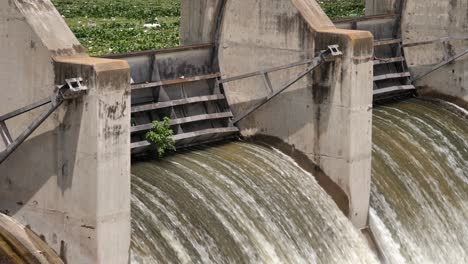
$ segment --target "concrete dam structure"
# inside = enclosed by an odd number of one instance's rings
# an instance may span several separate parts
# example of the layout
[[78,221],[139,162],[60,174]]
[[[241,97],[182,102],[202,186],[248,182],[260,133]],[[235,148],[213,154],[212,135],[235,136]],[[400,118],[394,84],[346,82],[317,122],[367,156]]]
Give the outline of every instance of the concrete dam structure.
[[[0,263],[352,263],[468,263],[468,204],[468,90],[468,3],[464,0],[366,0],[366,17],[330,21],[315,0],[198,0],[181,0],[181,47],[96,57],[89,56],[49,0],[11,0],[0,3],[0,78],[2,85],[0,103]],[[152,160],[152,144],[145,139],[155,121],[161,121],[168,116],[177,152],[159,160]]]

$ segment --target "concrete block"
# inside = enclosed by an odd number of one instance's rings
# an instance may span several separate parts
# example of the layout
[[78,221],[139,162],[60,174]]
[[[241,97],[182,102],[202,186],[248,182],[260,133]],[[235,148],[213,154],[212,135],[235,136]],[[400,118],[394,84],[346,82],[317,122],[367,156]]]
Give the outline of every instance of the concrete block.
[[[87,56],[50,1],[2,1],[0,11],[0,57],[9,59],[0,62],[0,75],[2,99],[0,115],[52,96],[56,85],[63,85],[66,78],[82,77],[89,90],[84,97],[65,103],[0,166],[0,211],[11,216],[37,233],[68,263],[127,263],[130,244],[130,80],[129,67],[126,62],[93,58]],[[43,108],[7,122],[14,138],[31,123]]]

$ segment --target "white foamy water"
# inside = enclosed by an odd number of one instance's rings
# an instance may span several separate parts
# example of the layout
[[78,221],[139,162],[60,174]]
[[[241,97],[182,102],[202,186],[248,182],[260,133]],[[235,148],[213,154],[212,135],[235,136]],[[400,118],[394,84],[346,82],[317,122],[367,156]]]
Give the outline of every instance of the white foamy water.
[[196,149],[190,152],[169,157],[161,161],[134,164],[132,168],[133,177],[132,182],[132,263],[341,263],[377,263],[366,243],[329,197],[319,186],[313,176],[301,169],[293,160],[277,151],[266,147],[244,143],[231,143],[204,149]]
[[388,263],[468,263],[468,121],[466,113],[453,105],[441,101],[431,100],[414,99],[375,109],[374,113],[372,185],[370,224]]

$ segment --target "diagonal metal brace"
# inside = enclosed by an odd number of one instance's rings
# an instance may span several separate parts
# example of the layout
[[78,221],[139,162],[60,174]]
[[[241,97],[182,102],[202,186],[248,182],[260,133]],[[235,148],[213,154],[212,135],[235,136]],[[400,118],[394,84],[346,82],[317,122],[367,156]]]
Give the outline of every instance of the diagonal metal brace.
[[[342,55],[338,45],[332,45],[327,47],[328,49],[320,52],[314,59],[310,60],[306,69],[298,74],[292,79],[281,86],[282,87],[275,91],[271,87],[271,83],[266,82],[269,87],[273,92],[261,100],[261,102],[251,108],[244,113],[236,117],[233,122],[235,124],[241,121],[264,105],[287,89],[304,77],[320,65],[325,62],[331,62],[335,60]],[[297,66],[299,65],[295,64],[294,66],[288,67],[277,67],[273,69],[281,68],[285,69]],[[242,75],[251,77],[256,75],[248,74]],[[239,78],[234,77],[230,80],[238,80]],[[261,74],[267,73],[268,69]]]
[[468,54],[468,49],[467,49],[462,52],[453,56],[438,64],[434,66],[425,72],[422,73],[412,78],[411,81],[413,83],[422,78],[432,73],[433,72],[438,70],[450,63]]
[[[74,99],[85,94],[87,90],[87,87],[83,85],[83,80],[79,78],[66,79],[66,84],[57,87],[55,93],[52,97],[45,99],[31,105],[24,107],[0,117],[0,133],[6,147],[6,149],[0,152],[0,164],[4,162],[40,125],[65,101]],[[43,106],[50,104],[48,109],[44,112],[27,127],[17,138],[13,140],[6,124],[6,121],[22,114],[26,113]]]

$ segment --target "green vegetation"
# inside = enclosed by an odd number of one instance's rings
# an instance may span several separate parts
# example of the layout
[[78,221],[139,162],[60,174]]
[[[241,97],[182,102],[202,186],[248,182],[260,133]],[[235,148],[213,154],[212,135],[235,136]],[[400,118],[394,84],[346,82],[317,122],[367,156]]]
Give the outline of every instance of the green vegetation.
[[149,142],[153,144],[157,152],[159,157],[163,157],[167,151],[176,151],[175,143],[172,137],[174,134],[173,130],[170,128],[170,124],[171,120],[166,116],[162,122],[156,121],[153,122],[153,129],[146,134],[146,138]]
[[91,55],[101,55],[171,47],[179,46],[180,8],[180,1],[168,0],[83,0],[79,1],[73,0],[53,0],[53,2],[79,40],[88,50]]
[[341,18],[354,17],[359,17],[364,15],[365,11],[365,0],[320,0],[318,1],[322,8],[325,12],[332,20]]
[[[55,5],[79,40],[88,50],[91,55],[101,55],[172,47],[179,46],[180,8],[180,0],[62,0],[52,0]],[[331,19],[362,16],[364,12],[364,0],[318,0],[322,7]]]

